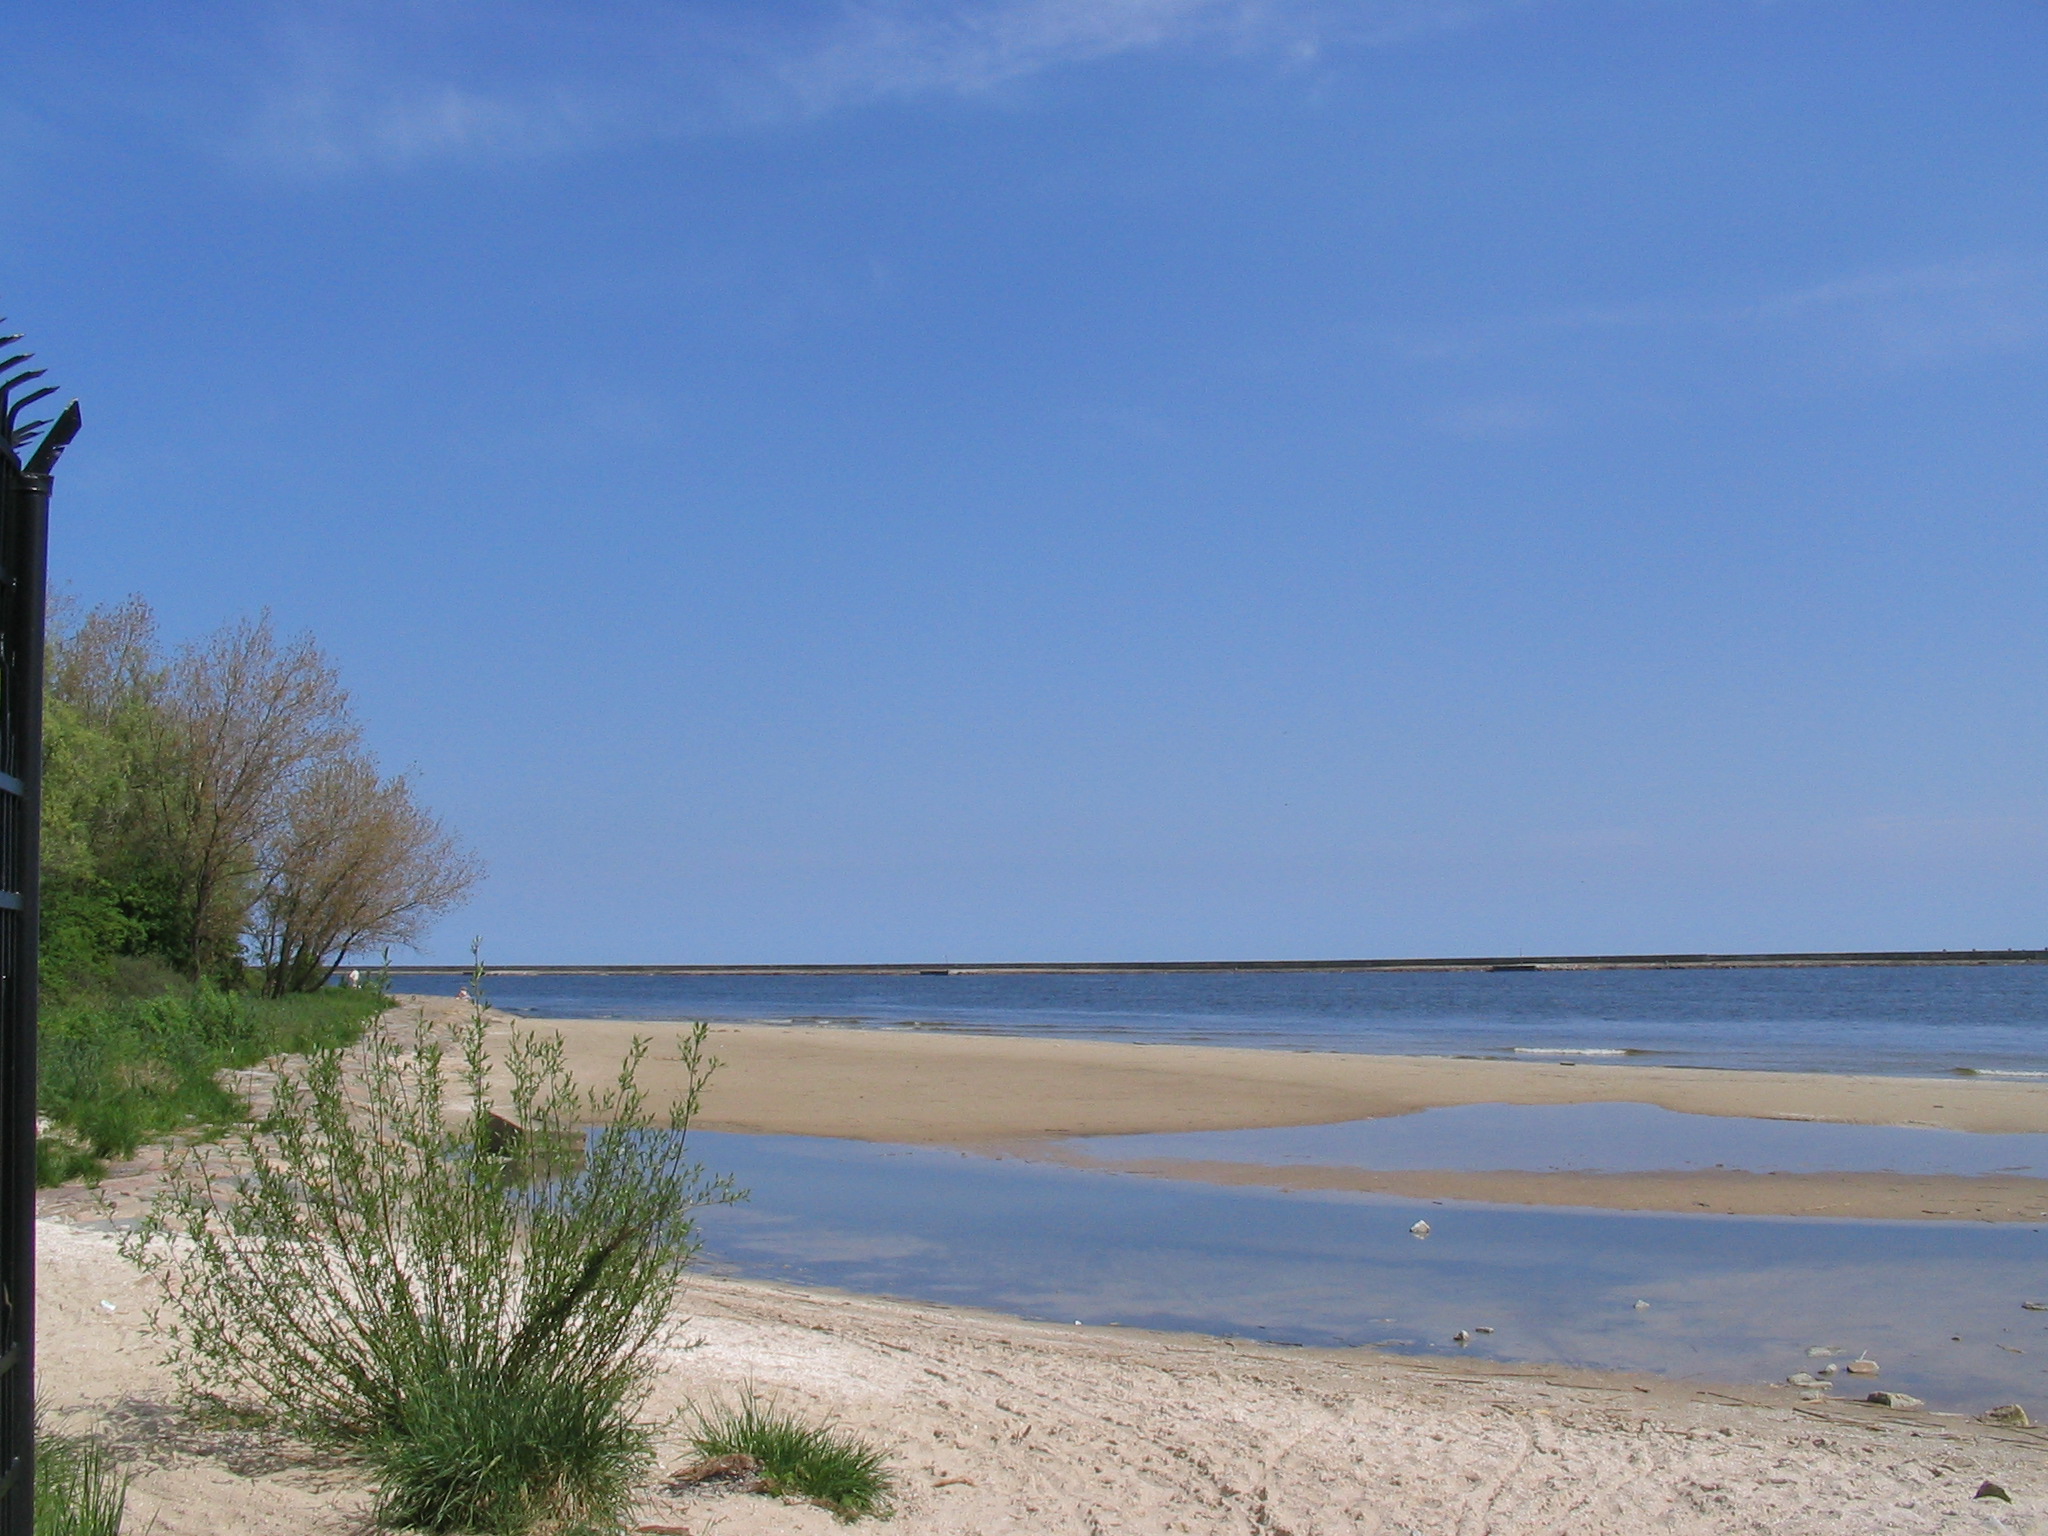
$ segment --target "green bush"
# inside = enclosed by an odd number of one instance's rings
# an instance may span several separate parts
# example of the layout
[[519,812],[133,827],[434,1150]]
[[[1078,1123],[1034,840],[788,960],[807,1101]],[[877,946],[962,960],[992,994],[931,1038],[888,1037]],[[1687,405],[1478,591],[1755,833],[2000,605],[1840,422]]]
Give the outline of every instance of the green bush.
[[38,1177],[45,1184],[96,1175],[108,1157],[130,1157],[142,1142],[194,1125],[218,1127],[244,1114],[243,1101],[218,1081],[221,1071],[255,1064],[273,1055],[345,1044],[359,1034],[365,1021],[390,1003],[378,990],[335,988],[270,1001],[199,986],[139,997],[105,993],[44,1005],[40,1023],[38,1108],[53,1130],[38,1141]]
[[690,1438],[693,1448],[706,1459],[740,1455],[751,1457],[758,1466],[763,1490],[772,1494],[802,1496],[831,1509],[845,1519],[887,1513],[892,1485],[882,1450],[851,1434],[828,1426],[813,1425],[746,1392],[736,1404],[721,1404],[699,1412]]
[[271,1117],[238,1138],[226,1180],[219,1148],[192,1147],[178,1159],[127,1250],[162,1282],[161,1331],[188,1392],[233,1405],[254,1405],[304,1435],[356,1447],[375,1471],[386,1520],[430,1531],[510,1532],[622,1515],[651,1450],[650,1428],[637,1422],[658,1344],[670,1334],[677,1283],[697,1248],[692,1211],[735,1194],[684,1158],[684,1136],[706,1074],[701,1025],[681,1045],[690,1090],[658,1124],[635,1080],[648,1046],[637,1041],[611,1089],[581,1094],[563,1063],[561,1038],[515,1033],[494,1063],[480,1008],[445,1046],[422,1025],[408,1038],[380,1025],[352,1052],[322,1049],[281,1079]]
[[142,925],[125,910],[121,892],[108,882],[93,877],[69,876],[60,871],[45,869],[39,914],[39,966],[46,992],[60,995],[104,983],[117,960],[133,953],[144,940]]
[[33,1522],[34,1536],[119,1536],[125,1507],[127,1478],[118,1471],[104,1445],[94,1437],[56,1434],[43,1428],[39,1414],[36,1429]]
[[649,1433],[619,1409],[618,1394],[607,1386],[596,1391],[572,1374],[546,1374],[510,1389],[499,1370],[456,1367],[443,1377],[427,1372],[401,1397],[396,1419],[371,1441],[367,1453],[381,1483],[380,1518],[386,1525],[428,1531],[518,1532],[563,1515],[599,1525],[625,1515],[631,1494],[650,1462]]

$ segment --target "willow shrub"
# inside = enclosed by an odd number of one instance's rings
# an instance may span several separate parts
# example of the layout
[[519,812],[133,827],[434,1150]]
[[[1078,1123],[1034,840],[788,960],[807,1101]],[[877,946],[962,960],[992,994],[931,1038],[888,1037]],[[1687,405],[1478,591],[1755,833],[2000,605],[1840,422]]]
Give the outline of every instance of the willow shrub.
[[658,1347],[672,1328],[677,1284],[698,1247],[692,1211],[737,1196],[684,1157],[684,1135],[709,1071],[701,1024],[680,1043],[688,1090],[665,1116],[652,1115],[636,1079],[649,1046],[636,1040],[612,1087],[583,1094],[564,1065],[561,1037],[515,1032],[493,1063],[480,1007],[444,1044],[422,1022],[408,1037],[382,1025],[353,1050],[318,1050],[281,1080],[270,1116],[241,1137],[227,1160],[203,1146],[188,1153],[130,1241],[130,1254],[161,1279],[165,1301],[157,1319],[188,1392],[235,1408],[256,1407],[301,1435],[356,1446],[378,1476],[385,1522],[434,1531],[509,1532],[615,1521],[651,1455],[651,1427],[638,1423]]

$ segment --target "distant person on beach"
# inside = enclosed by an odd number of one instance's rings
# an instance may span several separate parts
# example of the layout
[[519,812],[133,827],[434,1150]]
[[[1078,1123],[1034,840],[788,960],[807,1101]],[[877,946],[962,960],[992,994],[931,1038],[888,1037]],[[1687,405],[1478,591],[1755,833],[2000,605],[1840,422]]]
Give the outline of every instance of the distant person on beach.
[[466,985],[458,989],[457,1000],[466,1003],[471,1001]]
[[359,988],[361,983],[361,974],[359,969],[351,969],[348,975],[348,985],[352,988]]

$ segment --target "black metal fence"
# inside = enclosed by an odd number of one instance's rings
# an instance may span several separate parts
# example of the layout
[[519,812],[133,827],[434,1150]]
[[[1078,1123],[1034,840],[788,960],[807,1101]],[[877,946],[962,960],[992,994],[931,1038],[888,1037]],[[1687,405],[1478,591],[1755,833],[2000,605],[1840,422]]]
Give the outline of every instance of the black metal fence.
[[[53,422],[24,419],[55,387],[34,387],[42,371],[25,368],[27,353],[0,359],[0,1536],[33,1536],[34,1291],[37,1101],[36,1044],[39,835],[47,516],[52,470],[81,423],[75,400]],[[0,336],[0,351],[22,339]],[[25,461],[20,454],[47,428]]]

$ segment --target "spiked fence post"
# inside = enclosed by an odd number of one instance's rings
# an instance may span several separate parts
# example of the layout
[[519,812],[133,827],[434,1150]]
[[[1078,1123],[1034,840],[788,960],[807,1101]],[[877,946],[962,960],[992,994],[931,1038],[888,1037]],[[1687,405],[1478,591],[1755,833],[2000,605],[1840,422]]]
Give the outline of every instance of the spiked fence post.
[[[37,1088],[36,1053],[43,665],[48,504],[55,463],[79,428],[81,415],[75,400],[52,422],[22,420],[28,408],[54,392],[53,386],[21,392],[42,373],[20,367],[31,359],[25,352],[0,360],[0,1536],[33,1536],[34,1416],[34,1229],[36,1190]],[[24,463],[19,452],[46,426],[49,430]],[[20,336],[0,337],[1,351]]]

